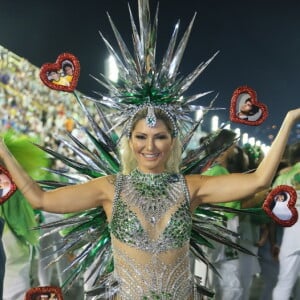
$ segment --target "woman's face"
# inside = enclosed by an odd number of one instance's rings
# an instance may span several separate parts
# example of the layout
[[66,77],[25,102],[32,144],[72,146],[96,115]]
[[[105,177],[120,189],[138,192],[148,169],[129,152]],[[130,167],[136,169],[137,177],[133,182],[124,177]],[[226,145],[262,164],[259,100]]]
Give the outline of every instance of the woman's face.
[[163,121],[157,120],[156,126],[152,128],[148,127],[146,123],[145,119],[140,119],[137,123],[132,133],[130,140],[130,146],[136,158],[139,170],[145,173],[162,173],[165,169],[166,163],[170,155],[171,149],[172,151],[173,141],[171,135]]

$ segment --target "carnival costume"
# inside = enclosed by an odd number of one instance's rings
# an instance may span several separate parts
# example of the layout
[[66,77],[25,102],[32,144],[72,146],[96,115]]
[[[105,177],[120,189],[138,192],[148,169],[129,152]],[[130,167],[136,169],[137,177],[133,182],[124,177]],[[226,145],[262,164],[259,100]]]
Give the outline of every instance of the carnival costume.
[[[132,128],[133,117],[141,110],[147,109],[146,124],[150,127],[155,127],[157,120],[154,110],[161,110],[171,121],[173,129],[172,136],[180,139],[184,150],[202,121],[195,122],[190,113],[200,110],[204,113],[212,109],[219,109],[212,106],[214,98],[208,107],[190,104],[211,92],[203,92],[187,97],[183,95],[215,56],[200,65],[186,77],[177,78],[179,66],[194,22],[193,18],[182,38],[176,47],[179,28],[179,21],[176,25],[165,54],[160,64],[156,64],[156,42],[158,18],[158,8],[152,26],[148,0],[139,0],[139,32],[129,7],[133,37],[134,56],[131,54],[110,17],[109,20],[119,46],[121,57],[101,33],[102,38],[110,53],[115,59],[118,66],[119,78],[116,83],[107,78],[95,79],[110,92],[106,95],[99,94],[100,99],[87,98],[95,104],[97,115],[103,125],[100,127],[82,99],[74,92],[76,98],[89,121],[89,126],[76,125],[88,136],[93,145],[91,150],[70,133],[66,139],[62,139],[63,144],[74,152],[78,160],[65,156],[54,150],[38,146],[82,175],[68,183],[59,181],[40,181],[42,188],[49,189],[74,184],[105,175],[115,175],[115,195],[113,203],[112,221],[108,223],[102,207],[74,214],[64,220],[44,225],[43,228],[52,228],[51,232],[60,232],[64,235],[58,243],[58,255],[62,256],[69,252],[73,252],[77,256],[65,271],[69,276],[62,288],[68,289],[85,271],[86,280],[92,280],[91,288],[86,293],[90,299],[162,299],[172,299],[181,300],[196,299],[196,294],[213,295],[203,285],[200,278],[192,274],[190,260],[198,258],[214,270],[201,246],[212,247],[211,239],[252,254],[231,240],[237,235],[223,226],[223,216],[218,211],[225,211],[239,213],[244,211],[219,206],[207,205],[198,208],[191,214],[189,196],[185,181],[184,175],[200,170],[212,159],[220,154],[228,145],[212,156],[203,156],[205,145],[195,149],[194,156],[185,158],[180,167],[180,173],[143,174],[137,168],[128,174],[123,174],[120,164],[120,155],[117,148],[121,138],[129,138]],[[69,178],[67,172],[55,170],[50,171]],[[63,90],[62,85],[56,88]]]
[[152,298],[162,296],[166,299],[189,299],[193,288],[189,268],[189,258],[188,251],[192,222],[187,191],[184,179],[182,175],[164,173],[160,174],[144,174],[135,169],[130,175],[117,175],[116,190],[111,223],[112,244],[114,251],[115,272],[116,278],[120,284],[120,293],[122,299],[142,299],[146,297]]

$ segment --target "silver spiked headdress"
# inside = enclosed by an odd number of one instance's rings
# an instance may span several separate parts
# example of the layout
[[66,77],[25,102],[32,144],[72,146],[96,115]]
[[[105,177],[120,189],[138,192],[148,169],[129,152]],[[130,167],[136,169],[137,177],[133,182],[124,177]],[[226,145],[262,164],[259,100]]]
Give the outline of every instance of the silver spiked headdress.
[[132,30],[133,49],[133,54],[131,54],[125,42],[122,38],[111,18],[108,13],[109,21],[118,44],[120,54],[119,55],[100,31],[100,34],[109,52],[114,58],[117,64],[119,77],[117,82],[114,82],[102,75],[102,79],[94,78],[109,91],[109,95],[104,96],[100,94],[101,98],[99,102],[114,111],[110,118],[114,123],[111,129],[122,128],[122,132],[121,136],[130,134],[132,121],[136,113],[142,109],[148,109],[146,120],[149,127],[155,126],[156,122],[156,117],[154,111],[156,108],[163,110],[170,119],[174,128],[174,136],[180,135],[182,139],[190,135],[194,129],[195,122],[191,115],[193,111],[201,110],[205,111],[211,109],[211,105],[207,107],[196,105],[191,105],[192,102],[212,92],[202,92],[187,97],[183,95],[195,80],[204,70],[217,54],[216,52],[208,61],[200,63],[190,74],[185,77],[177,78],[179,68],[190,34],[196,14],[195,14],[177,46],[176,47],[179,28],[179,20],[176,24],[167,49],[160,63],[156,63],[157,34],[158,20],[158,4],[152,25],[150,15],[149,0],[138,0],[139,24],[139,32],[133,17],[130,6],[128,5]]

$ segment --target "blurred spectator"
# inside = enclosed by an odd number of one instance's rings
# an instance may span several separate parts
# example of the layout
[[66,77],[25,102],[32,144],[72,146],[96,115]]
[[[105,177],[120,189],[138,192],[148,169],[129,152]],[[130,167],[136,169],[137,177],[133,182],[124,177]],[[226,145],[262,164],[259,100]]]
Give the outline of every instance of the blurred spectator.
[[[283,232],[282,241],[279,254],[279,273],[277,282],[273,292],[273,300],[289,299],[292,295],[293,288],[300,274],[300,241],[297,237],[300,230],[300,219],[292,226],[283,228]],[[298,142],[289,146],[289,162],[290,168],[288,169],[277,177],[273,185],[275,187],[279,185],[289,185],[295,188],[297,188],[299,184],[300,164],[300,142]],[[294,288],[296,292],[295,299],[300,297],[298,285]],[[299,212],[299,200],[296,204],[296,208]],[[298,198],[300,195],[300,190],[297,190]]]
[[[209,270],[209,275],[210,287],[215,290],[215,299],[222,300],[231,300],[233,299],[238,300],[242,299],[243,289],[240,278],[240,266],[238,257],[239,253],[234,249],[232,247],[221,244],[214,243],[214,249],[208,249],[208,254],[210,257],[220,275],[219,276]],[[211,142],[207,145],[206,149],[207,155],[211,155],[225,148],[226,150],[222,151],[220,155],[213,161],[208,169],[202,173],[203,175],[214,176],[229,174],[228,167],[228,161],[235,149],[236,135],[232,130],[222,129],[221,130],[208,136],[207,138],[212,138]],[[224,221],[226,224],[228,229],[235,232],[238,232],[239,220],[237,214],[227,213],[223,213],[224,217]],[[233,201],[235,202],[220,203],[219,205],[235,208],[240,208],[240,201]]]

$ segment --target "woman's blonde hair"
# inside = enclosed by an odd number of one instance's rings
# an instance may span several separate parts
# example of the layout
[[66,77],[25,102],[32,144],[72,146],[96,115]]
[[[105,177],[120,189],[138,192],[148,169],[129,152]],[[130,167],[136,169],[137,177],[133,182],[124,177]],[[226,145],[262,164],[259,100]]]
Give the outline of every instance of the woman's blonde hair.
[[[121,161],[122,169],[122,173],[126,175],[132,171],[137,168],[137,161],[131,148],[129,143],[131,136],[131,134],[135,127],[138,121],[144,118],[146,118],[147,114],[147,108],[145,108],[136,113],[131,123],[131,127],[129,130],[129,136],[125,136],[121,139],[120,150]],[[180,167],[182,152],[182,145],[178,137],[174,137],[174,128],[172,121],[166,114],[163,110],[156,108],[154,110],[157,120],[161,120],[166,126],[171,135],[173,140],[173,144],[171,152],[166,164],[166,171],[172,173],[178,173]]]

